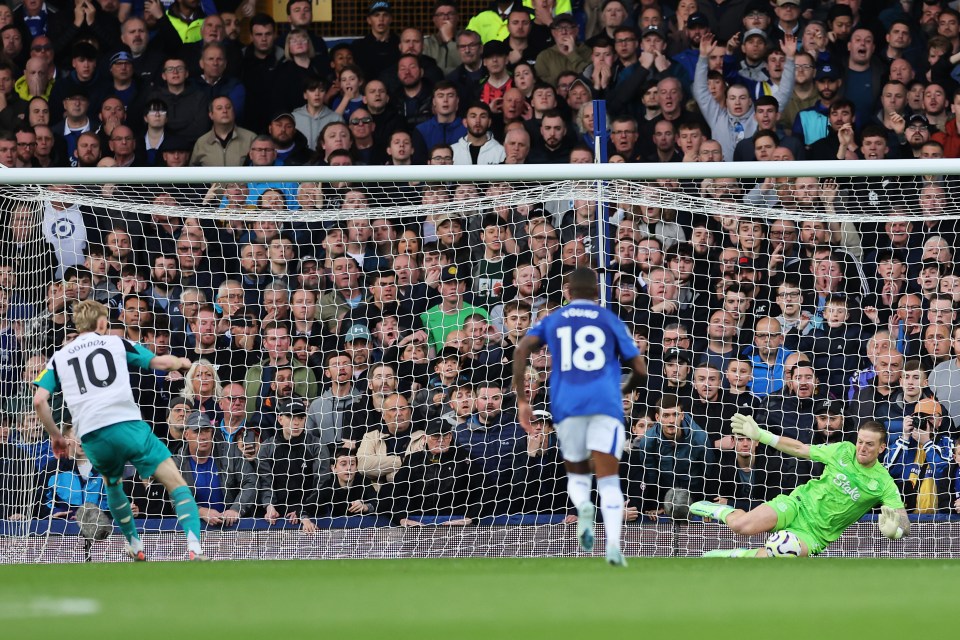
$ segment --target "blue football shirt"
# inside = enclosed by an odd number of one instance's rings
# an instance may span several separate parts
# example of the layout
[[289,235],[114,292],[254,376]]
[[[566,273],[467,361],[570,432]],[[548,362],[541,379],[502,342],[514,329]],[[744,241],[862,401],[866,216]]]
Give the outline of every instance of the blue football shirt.
[[622,321],[612,312],[591,301],[577,300],[555,311],[531,328],[527,334],[535,336],[548,346],[552,364],[549,382],[551,411],[555,424],[568,417],[597,414],[608,415],[622,421],[624,416],[623,412],[621,386],[621,361],[628,362],[640,354]]

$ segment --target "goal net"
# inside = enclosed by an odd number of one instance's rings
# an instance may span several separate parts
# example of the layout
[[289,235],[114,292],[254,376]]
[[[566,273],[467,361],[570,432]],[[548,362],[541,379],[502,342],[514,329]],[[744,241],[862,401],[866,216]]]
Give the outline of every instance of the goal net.
[[[0,175],[3,228],[0,255],[0,560],[58,562],[122,558],[122,537],[111,525],[102,479],[72,437],[69,457],[56,461],[32,406],[33,382],[53,352],[76,337],[71,310],[79,300],[98,299],[111,309],[109,332],[195,363],[184,375],[143,370],[132,374],[132,386],[144,419],[170,450],[202,509],[208,552],[219,558],[578,555],[548,393],[551,354],[536,352],[525,368],[524,391],[535,409],[532,430],[518,425],[511,382],[515,345],[529,326],[564,304],[563,275],[581,265],[599,269],[602,302],[625,321],[644,357],[646,380],[624,400],[626,434],[620,473],[627,504],[624,543],[627,555],[688,555],[748,543],[721,526],[688,516],[689,503],[705,499],[749,509],[822,474],[823,464],[789,457],[731,434],[729,417],[746,412],[771,432],[815,445],[854,440],[864,422],[879,421],[890,434],[879,462],[890,470],[914,522],[913,536],[893,544],[878,536],[871,512],[826,550],[827,555],[960,556],[958,448],[954,445],[960,418],[960,333],[955,337],[960,270],[956,270],[958,195],[955,161],[886,162],[440,167],[314,167],[205,170],[4,170]],[[163,488],[129,466],[123,480],[151,558],[184,554],[173,510]],[[70,437],[70,413],[56,394],[50,406]]]

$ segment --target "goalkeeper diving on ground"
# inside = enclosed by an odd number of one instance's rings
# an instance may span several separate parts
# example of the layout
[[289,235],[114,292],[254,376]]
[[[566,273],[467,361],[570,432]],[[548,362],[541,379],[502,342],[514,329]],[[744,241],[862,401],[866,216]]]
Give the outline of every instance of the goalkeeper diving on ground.
[[[778,436],[761,428],[752,417],[737,413],[731,419],[733,433],[774,448],[789,455],[822,463],[825,469],[820,477],[812,479],[788,494],[782,494],[748,512],[708,501],[695,502],[690,508],[690,514],[724,522],[735,534],[750,535],[771,532],[790,531],[801,541],[800,556],[817,555],[841,536],[846,529],[879,504],[881,508],[878,524],[880,532],[889,539],[898,540],[909,533],[909,522],[905,508],[894,480],[878,459],[886,448],[887,434],[885,427],[877,421],[868,421],[858,429],[856,443],[843,442],[827,445],[808,445],[796,440]],[[755,549],[709,550],[703,557],[768,557],[772,545]]]

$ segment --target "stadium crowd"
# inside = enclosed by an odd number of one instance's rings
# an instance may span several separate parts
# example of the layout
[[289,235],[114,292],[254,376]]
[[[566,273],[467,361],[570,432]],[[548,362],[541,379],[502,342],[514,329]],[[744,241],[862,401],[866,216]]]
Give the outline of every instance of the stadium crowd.
[[[911,176],[906,159],[960,157],[960,16],[953,1],[571,0],[496,1],[478,15],[460,15],[456,2],[435,2],[432,33],[395,24],[389,1],[371,2],[364,36],[327,45],[306,0],[288,0],[285,26],[254,10],[250,0],[55,0],[26,0],[12,10],[0,3],[0,163],[8,167],[539,164],[594,162],[594,99],[606,100],[608,162],[749,162],[758,160],[895,159],[887,178],[660,181],[657,186],[729,203],[769,207],[763,220],[612,202],[612,306],[631,328],[647,362],[647,382],[624,403],[630,438],[623,460],[628,520],[661,515],[668,502],[710,499],[748,509],[820,473],[817,464],[784,457],[731,434],[728,419],[746,411],[774,433],[817,444],[849,439],[865,421],[880,420],[890,432],[885,461],[914,513],[960,513],[960,275],[952,192],[940,176]],[[106,509],[102,484],[74,439],[69,460],[55,461],[30,406],[31,385],[52,352],[73,337],[71,305],[92,298],[111,306],[113,333],[195,362],[187,374],[142,372],[134,384],[144,416],[168,444],[211,526],[250,517],[315,529],[320,518],[376,514],[408,526],[434,515],[462,524],[483,515],[570,514],[546,393],[549,354],[534,355],[524,389],[538,408],[531,431],[517,424],[509,382],[514,347],[528,326],[563,303],[562,276],[574,267],[597,263],[598,204],[578,199],[407,219],[349,217],[339,224],[271,221],[266,216],[226,222],[167,214],[177,205],[262,211],[379,207],[378,196],[414,206],[503,194],[509,185],[407,185],[371,190],[359,185],[279,182],[160,188],[154,198],[164,213],[137,215],[54,198],[42,207],[8,199],[0,232],[0,519],[71,518],[85,502]],[[173,514],[156,484],[131,475],[128,486],[139,516]],[[928,219],[823,223],[821,214],[900,215],[919,211]]]

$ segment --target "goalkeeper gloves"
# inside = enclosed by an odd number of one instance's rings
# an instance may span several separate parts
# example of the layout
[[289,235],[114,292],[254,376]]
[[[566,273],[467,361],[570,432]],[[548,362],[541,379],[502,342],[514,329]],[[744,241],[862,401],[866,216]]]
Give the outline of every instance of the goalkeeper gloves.
[[900,540],[905,533],[900,525],[900,519],[897,513],[893,508],[886,506],[882,506],[880,515],[878,519],[878,527],[881,533],[890,540]]
[[775,446],[779,440],[779,437],[759,427],[757,422],[752,417],[740,414],[735,414],[731,419],[732,430],[734,434],[742,436],[769,446]]

